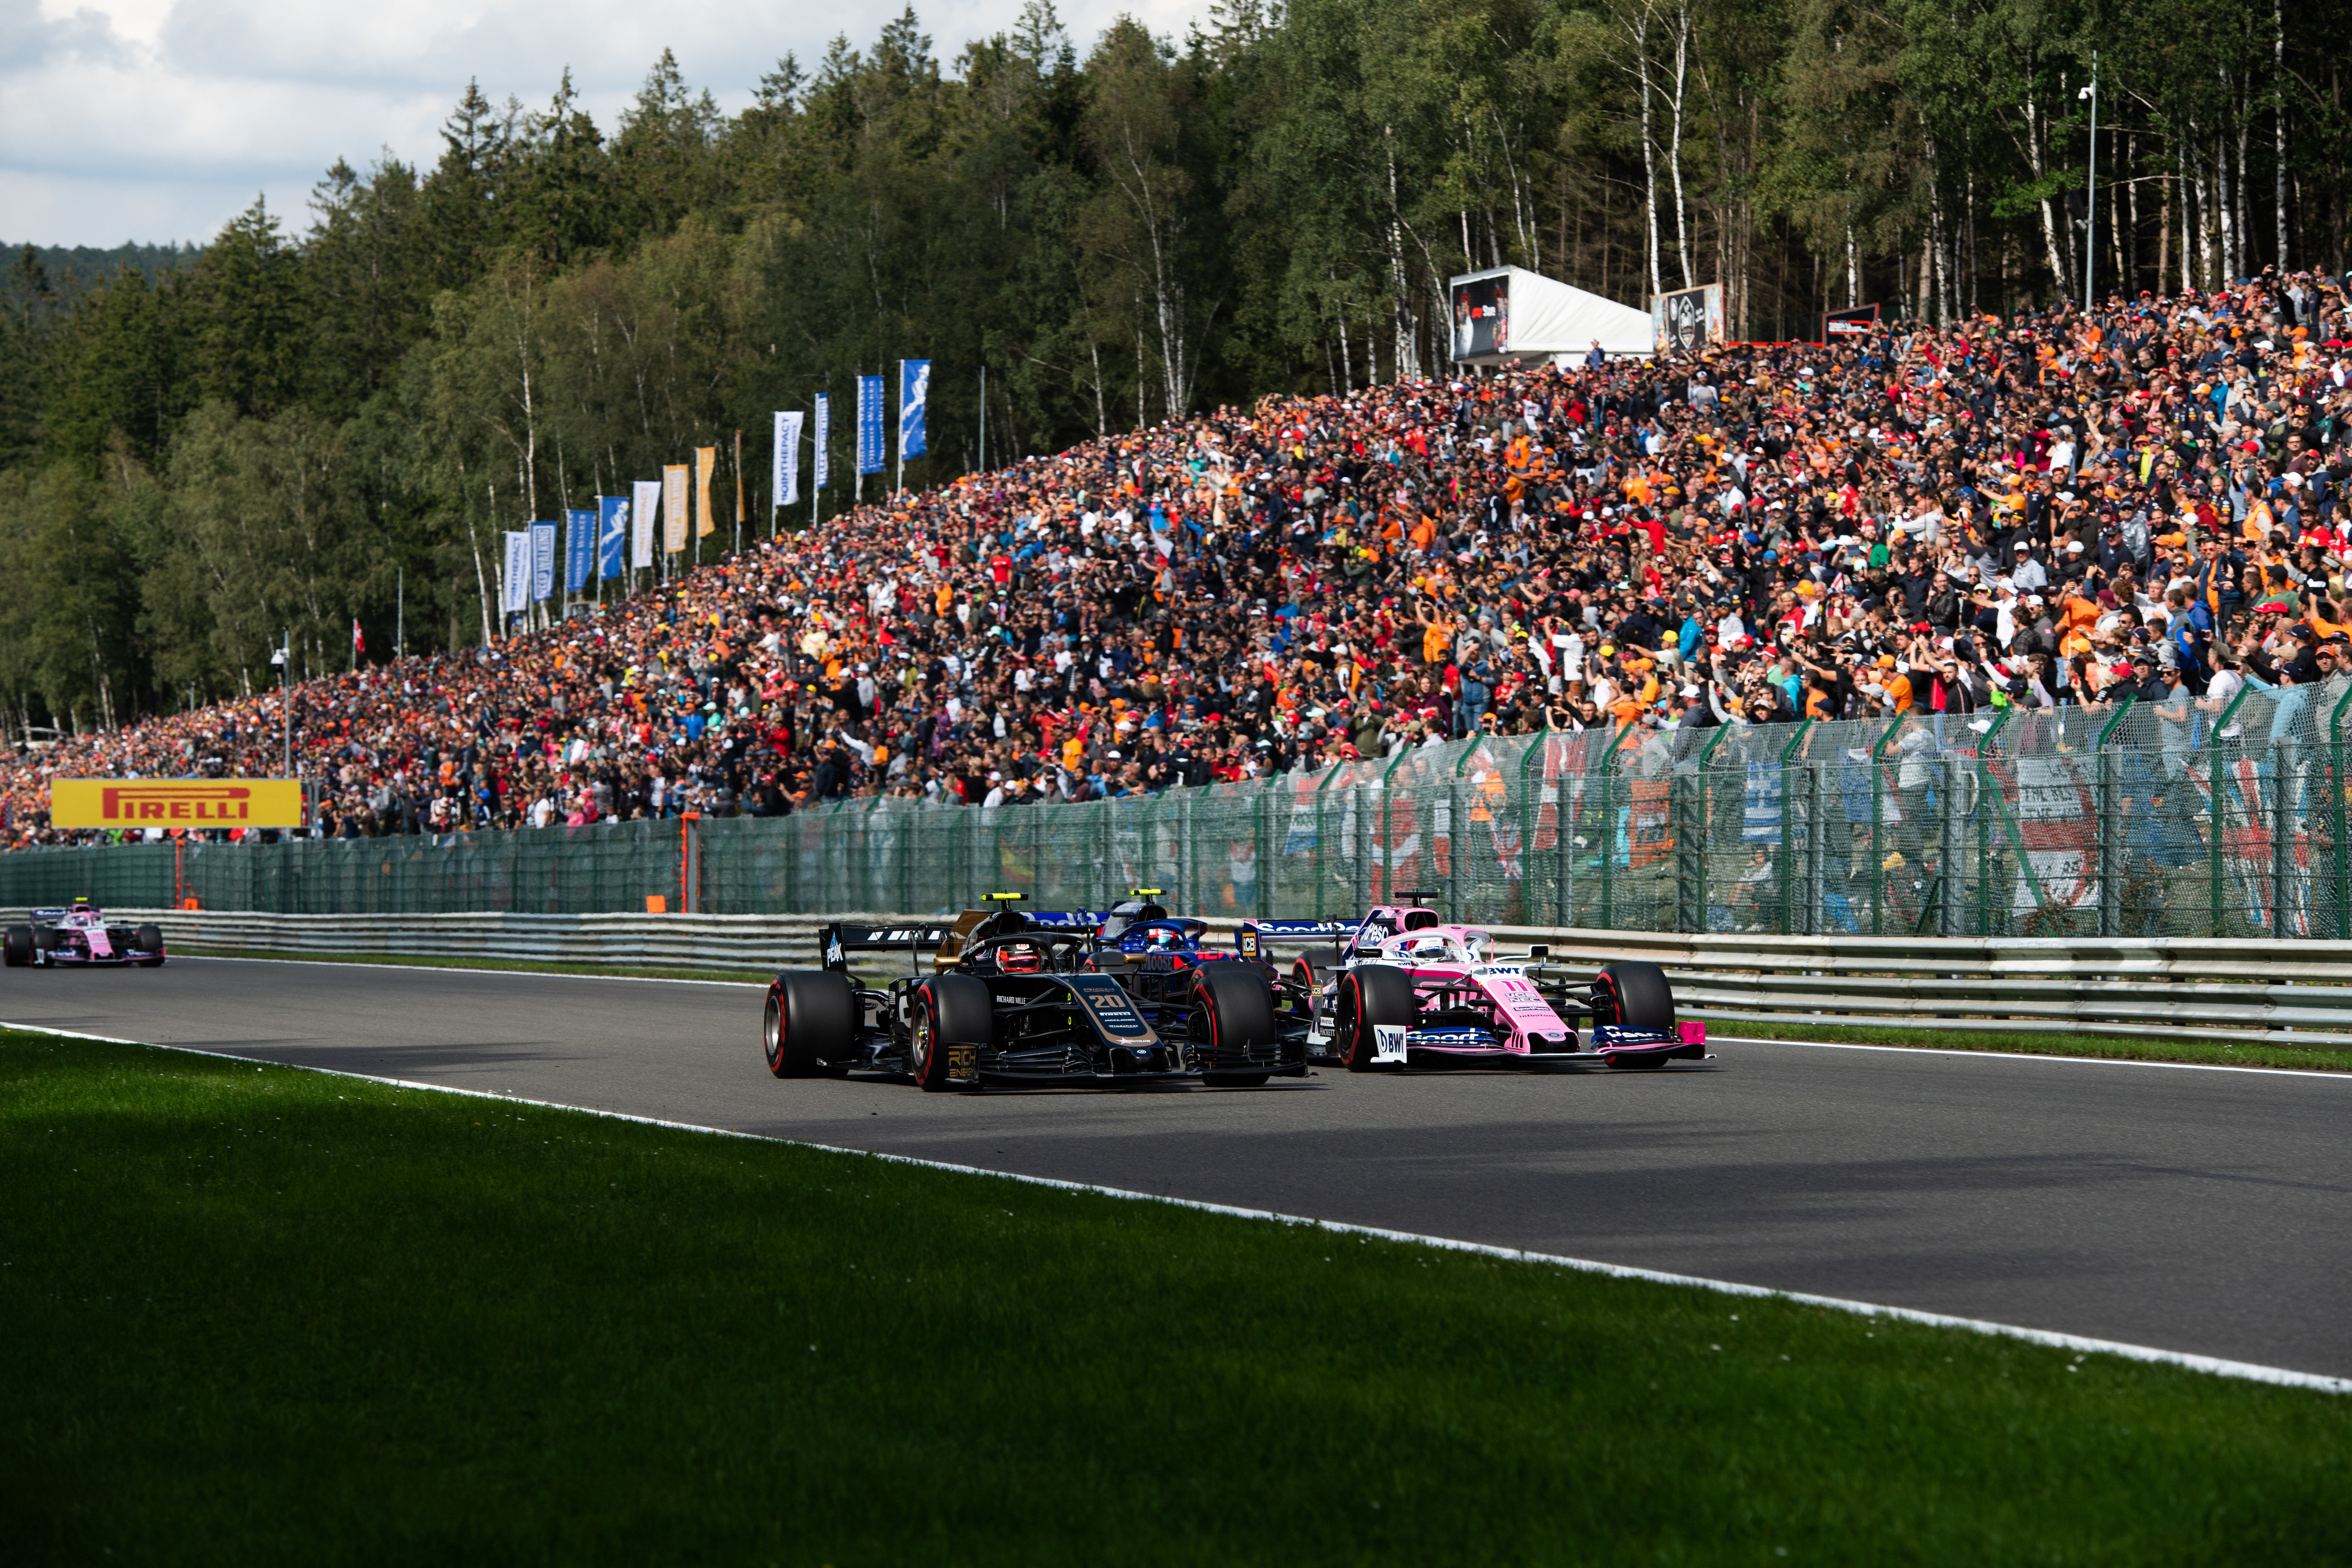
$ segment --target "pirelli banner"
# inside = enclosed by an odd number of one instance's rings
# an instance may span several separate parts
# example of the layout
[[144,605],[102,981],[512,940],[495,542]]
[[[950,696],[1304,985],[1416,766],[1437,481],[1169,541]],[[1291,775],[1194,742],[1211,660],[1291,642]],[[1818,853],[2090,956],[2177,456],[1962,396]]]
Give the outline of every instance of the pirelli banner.
[[56,779],[51,783],[50,824],[57,828],[289,828],[304,826],[303,785],[300,781],[270,779],[172,780]]

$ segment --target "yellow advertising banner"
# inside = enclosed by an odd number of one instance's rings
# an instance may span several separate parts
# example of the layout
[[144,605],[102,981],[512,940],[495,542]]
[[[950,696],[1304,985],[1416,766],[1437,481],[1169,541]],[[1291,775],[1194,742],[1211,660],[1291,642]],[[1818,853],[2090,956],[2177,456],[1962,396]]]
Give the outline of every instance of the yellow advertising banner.
[[298,827],[304,824],[303,790],[299,780],[241,779],[222,780],[146,780],[57,779],[51,783],[51,825],[59,828],[147,828]]
[[663,468],[663,497],[664,548],[666,552],[676,552],[685,550],[687,543],[688,468],[683,465],[670,465]]
[[715,471],[717,447],[696,448],[697,467],[697,537],[707,537],[716,531],[710,505],[710,485]]

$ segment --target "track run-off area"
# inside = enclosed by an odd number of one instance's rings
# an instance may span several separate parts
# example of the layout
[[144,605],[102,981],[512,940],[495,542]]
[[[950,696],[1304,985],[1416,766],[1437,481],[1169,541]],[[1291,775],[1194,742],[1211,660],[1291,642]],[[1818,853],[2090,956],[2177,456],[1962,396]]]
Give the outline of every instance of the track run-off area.
[[1883,1305],[2345,1378],[2352,1370],[2352,1077],[1985,1054],[1718,1042],[1716,1059],[1644,1074],[1595,1070],[1317,1074],[1254,1089],[1007,1090],[927,1095],[894,1080],[775,1080],[761,1060],[759,985],[309,963],[182,958],[157,971],[5,972],[0,1021],[301,1065]]

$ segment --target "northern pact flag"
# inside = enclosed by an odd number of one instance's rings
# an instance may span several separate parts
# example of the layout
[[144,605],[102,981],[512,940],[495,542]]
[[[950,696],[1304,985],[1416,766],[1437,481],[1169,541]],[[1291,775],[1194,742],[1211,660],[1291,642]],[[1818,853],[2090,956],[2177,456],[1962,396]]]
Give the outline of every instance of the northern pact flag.
[[900,460],[926,453],[926,409],[929,364],[929,360],[901,360],[900,364],[899,452]]
[[532,522],[530,527],[530,593],[532,603],[543,602],[553,595],[557,546],[557,524],[551,522]]
[[565,589],[568,594],[576,594],[583,590],[590,579],[594,564],[594,549],[597,516],[593,510],[567,510],[565,516]]

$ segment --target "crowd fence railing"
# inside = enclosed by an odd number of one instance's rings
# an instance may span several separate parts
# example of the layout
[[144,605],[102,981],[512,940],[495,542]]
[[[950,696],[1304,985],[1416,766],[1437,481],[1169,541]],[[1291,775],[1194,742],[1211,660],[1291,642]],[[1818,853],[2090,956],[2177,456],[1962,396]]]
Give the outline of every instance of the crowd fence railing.
[[2347,679],[2323,686],[2242,690],[2233,699],[1665,731],[1639,727],[1474,738],[1264,779],[1087,802],[950,807],[888,795],[846,799],[781,817],[672,818],[576,827],[247,844],[163,842],[33,849],[0,856],[0,905],[100,904],[316,915],[634,912],[815,915],[855,909],[945,913],[1015,891],[1034,909],[1102,908],[1142,886],[1172,910],[1204,916],[1338,919],[1410,896],[1464,921],[1505,926],[1773,936],[2352,938],[2352,835],[2347,835]]

